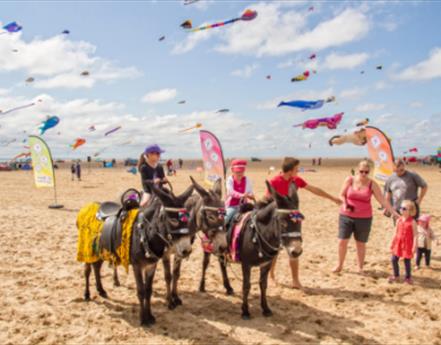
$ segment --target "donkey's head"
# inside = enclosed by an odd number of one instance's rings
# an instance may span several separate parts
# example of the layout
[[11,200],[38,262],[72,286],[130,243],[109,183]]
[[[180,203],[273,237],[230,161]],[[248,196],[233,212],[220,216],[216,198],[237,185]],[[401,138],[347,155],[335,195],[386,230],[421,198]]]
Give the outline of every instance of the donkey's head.
[[164,233],[167,238],[175,248],[177,256],[183,258],[188,257],[192,250],[192,238],[194,234],[189,231],[189,212],[185,207],[186,202],[193,192],[194,187],[192,185],[184,192],[181,195],[177,196],[170,192],[165,191],[153,185],[152,186],[153,191],[160,201],[162,205],[159,210],[157,222],[159,222],[158,226],[164,230]]
[[303,220],[303,216],[298,209],[299,201],[296,186],[292,183],[289,190],[288,196],[282,196],[266,181],[267,187],[271,194],[276,204],[274,212],[277,218],[277,222],[281,239],[281,243],[286,249],[290,257],[295,258],[299,257],[302,253],[301,221]]
[[190,178],[195,189],[202,199],[194,206],[192,221],[197,229],[202,231],[207,236],[209,241],[213,244],[213,248],[214,254],[224,254],[228,248],[225,224],[225,212],[224,203],[222,200],[222,184],[221,179],[218,179],[213,186],[211,190],[208,191],[199,184],[191,176]]

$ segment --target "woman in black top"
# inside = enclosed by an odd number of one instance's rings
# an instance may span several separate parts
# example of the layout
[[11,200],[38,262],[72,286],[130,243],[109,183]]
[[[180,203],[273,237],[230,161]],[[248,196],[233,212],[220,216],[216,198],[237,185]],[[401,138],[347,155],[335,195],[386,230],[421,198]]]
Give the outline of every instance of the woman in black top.
[[138,169],[141,176],[141,180],[144,192],[141,201],[141,207],[146,206],[150,199],[152,192],[150,185],[147,183],[153,183],[159,186],[163,183],[167,181],[162,165],[159,163],[160,159],[160,155],[165,152],[158,145],[154,144],[147,147],[144,152],[140,157],[138,164]]

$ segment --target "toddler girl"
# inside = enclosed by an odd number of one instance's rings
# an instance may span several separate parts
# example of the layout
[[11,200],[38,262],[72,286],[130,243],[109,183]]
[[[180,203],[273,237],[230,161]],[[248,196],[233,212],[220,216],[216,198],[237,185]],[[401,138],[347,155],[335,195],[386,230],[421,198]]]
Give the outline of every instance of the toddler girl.
[[427,214],[424,214],[419,217],[418,221],[417,234],[417,244],[416,265],[416,269],[420,269],[420,262],[424,254],[426,267],[430,267],[432,240],[435,240],[435,236],[433,231],[430,227],[429,223],[430,223],[431,216]]

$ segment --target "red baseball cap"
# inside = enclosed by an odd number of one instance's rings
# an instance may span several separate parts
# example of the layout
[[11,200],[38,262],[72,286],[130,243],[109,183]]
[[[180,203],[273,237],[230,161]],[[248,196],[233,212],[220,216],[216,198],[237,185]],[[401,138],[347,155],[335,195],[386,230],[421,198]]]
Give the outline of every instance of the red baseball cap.
[[234,172],[243,172],[246,170],[247,162],[246,160],[240,160],[236,159],[238,160],[233,160],[231,163],[231,170]]

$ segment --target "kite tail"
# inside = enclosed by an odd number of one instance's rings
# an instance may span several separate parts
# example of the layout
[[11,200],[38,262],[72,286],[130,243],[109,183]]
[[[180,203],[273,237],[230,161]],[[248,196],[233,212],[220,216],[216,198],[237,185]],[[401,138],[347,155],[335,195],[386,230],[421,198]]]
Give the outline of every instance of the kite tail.
[[295,125],[292,126],[294,127],[302,127],[303,125],[303,123]]
[[278,106],[278,107],[283,106],[287,104],[287,103],[283,101],[279,103]]

